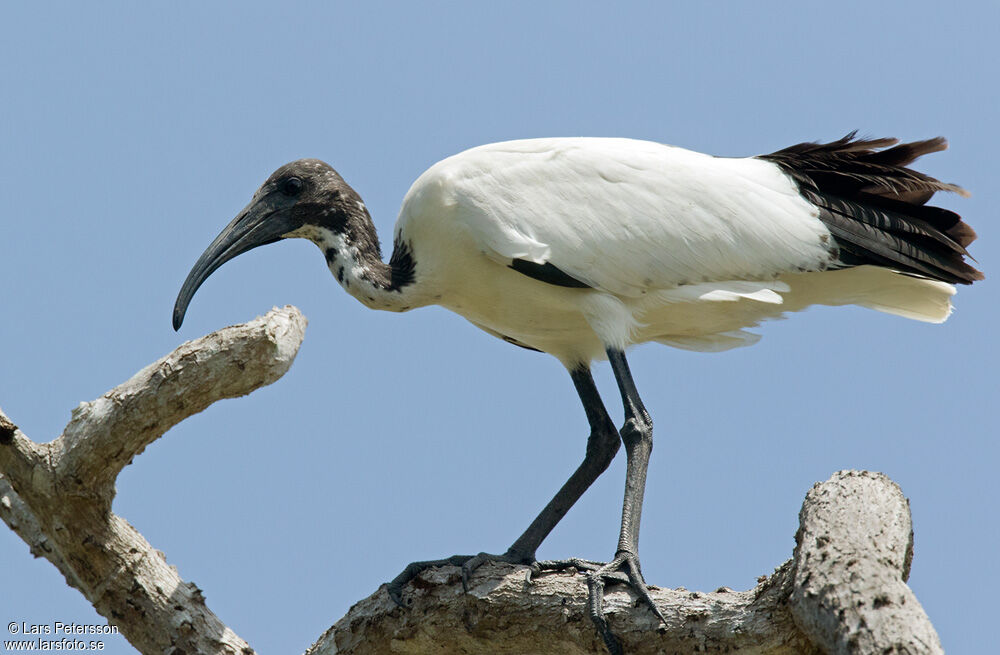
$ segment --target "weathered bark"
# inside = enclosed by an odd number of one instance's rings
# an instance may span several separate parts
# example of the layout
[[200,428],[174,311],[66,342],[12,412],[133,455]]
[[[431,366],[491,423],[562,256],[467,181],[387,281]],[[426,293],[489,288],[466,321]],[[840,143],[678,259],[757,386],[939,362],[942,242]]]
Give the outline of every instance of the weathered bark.
[[79,405],[61,437],[47,444],[34,444],[0,412],[0,516],[28,543],[34,554],[46,557],[138,650],[144,653],[253,653],[252,649],[205,606],[201,590],[181,579],[177,571],[125,520],[111,512],[115,479],[122,468],[173,425],[220,399],[241,396],[278,379],[290,367],[304,335],[306,320],[296,308],[286,307],[243,325],[230,327],[185,344],[93,402]]
[[938,636],[913,593],[906,584],[912,559],[913,535],[908,501],[897,486],[883,475],[866,472],[842,472],[825,483],[815,485],[808,494],[801,510],[795,557],[797,567],[791,602],[796,623],[814,642],[824,644],[827,651],[836,654],[862,653],[901,654],[943,652]]
[[[458,567],[445,567],[425,572],[406,593],[407,609],[395,607],[383,588],[357,604],[307,651],[308,655],[348,654],[361,655],[444,653],[542,653],[549,655],[581,655],[607,652],[586,612],[587,586],[584,573],[541,574],[526,582],[526,566],[487,564],[474,574],[467,594],[463,594]],[[753,590],[736,592],[725,588],[706,593],[650,587],[651,594],[668,622],[665,627],[628,587],[608,584],[603,604],[611,627],[628,655],[663,653],[734,652],[758,655],[807,655],[819,652],[796,627],[787,603],[795,571],[789,561]]]
[[[207,608],[199,589],[181,579],[175,569],[127,522],[110,511],[115,479],[123,467],[171,426],[220,399],[242,395],[278,379],[291,365],[304,334],[305,318],[291,306],[185,344],[94,402],[80,404],[61,437],[48,444],[33,443],[0,412],[0,516],[30,547],[33,554],[47,558],[142,653],[250,654],[254,651]],[[628,654],[710,652],[780,655],[825,653],[934,655],[943,652],[929,620],[905,583],[913,551],[909,506],[896,484],[881,474],[846,471],[814,487],[803,502],[795,556],[752,590],[739,592],[724,588],[710,593],[650,588],[668,623],[662,625],[628,587],[609,582],[604,603],[610,625]],[[440,653],[602,653],[604,648],[586,612],[586,575],[577,571],[543,572],[527,582],[527,567],[487,564],[473,575],[468,593],[462,593],[459,568],[445,567],[426,571],[405,588],[406,609],[395,606],[383,587],[356,605],[309,649],[309,655]]]
[[[908,503],[894,482],[879,473],[842,471],[812,489],[805,500],[795,556],[752,590],[739,592],[723,588],[711,593],[649,588],[668,622],[662,626],[632,590],[624,585],[608,586],[604,602],[609,624],[629,655],[662,653],[737,652],[747,655],[836,654],[934,654],[943,652],[931,624],[904,582],[909,570],[912,541]],[[481,568],[472,578],[468,594],[463,595],[457,566],[429,570],[406,589],[407,609],[396,608],[383,588],[357,604],[308,651],[309,655],[349,654],[353,655],[414,654],[431,652],[584,654],[604,652],[586,612],[587,589],[584,574],[543,574],[526,584],[526,567],[492,565]]]

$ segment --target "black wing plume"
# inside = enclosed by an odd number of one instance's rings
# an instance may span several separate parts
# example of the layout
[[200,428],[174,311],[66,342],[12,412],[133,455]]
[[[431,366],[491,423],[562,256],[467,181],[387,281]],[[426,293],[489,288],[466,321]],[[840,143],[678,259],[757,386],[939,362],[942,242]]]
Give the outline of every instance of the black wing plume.
[[819,208],[819,217],[830,230],[841,251],[840,264],[847,266],[872,264],[896,269],[952,283],[968,284],[983,279],[983,274],[965,262],[966,247],[976,239],[975,231],[951,210],[925,205],[937,191],[948,191],[967,196],[968,192],[956,185],[943,182],[907,167],[921,156],[946,149],[948,143],[942,137],[903,144],[892,138],[860,139],[852,132],[841,139],[828,143],[801,143],[759,158],[774,162],[797,181],[803,196]]

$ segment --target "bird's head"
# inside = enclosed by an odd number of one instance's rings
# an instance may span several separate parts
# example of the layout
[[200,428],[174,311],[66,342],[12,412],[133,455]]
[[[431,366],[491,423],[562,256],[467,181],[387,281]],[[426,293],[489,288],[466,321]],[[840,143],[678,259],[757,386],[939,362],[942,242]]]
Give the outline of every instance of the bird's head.
[[231,221],[202,254],[189,273],[177,297],[173,312],[173,326],[175,330],[180,328],[190,301],[201,284],[224,263],[251,249],[291,237],[316,238],[317,228],[323,228],[335,232],[343,232],[350,216],[364,210],[360,198],[332,167],[318,159],[300,159],[278,168],[259,188],[248,205]]

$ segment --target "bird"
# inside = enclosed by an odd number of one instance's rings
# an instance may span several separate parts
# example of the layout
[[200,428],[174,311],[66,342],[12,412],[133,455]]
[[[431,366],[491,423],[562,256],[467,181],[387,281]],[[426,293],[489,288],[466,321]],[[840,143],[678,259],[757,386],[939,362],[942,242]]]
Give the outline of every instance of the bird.
[[[944,137],[906,143],[890,138],[860,138],[855,131],[830,142],[804,142],[769,154],[742,158],[717,157],[659,143],[622,138],[572,137],[516,140],[475,147],[435,163],[414,182],[402,201],[389,260],[384,262],[374,224],[360,195],[329,165],[319,159],[300,159],[277,168],[194,264],[176,299],[172,326],[178,331],[197,288],[222,264],[254,248],[289,238],[309,239],[319,247],[332,274],[348,293],[371,309],[402,312],[429,305],[442,305],[486,332],[513,345],[550,354],[567,369],[590,425],[583,462],[505,553],[455,556],[409,564],[388,586],[389,595],[400,605],[405,585],[426,568],[448,564],[462,566],[463,585],[476,568],[489,560],[537,567],[536,550],[556,524],[609,465],[623,444],[627,460],[625,491],[617,549],[608,563],[562,561],[585,569],[589,590],[589,614],[610,653],[621,653],[621,643],[608,627],[602,604],[604,582],[617,579],[630,585],[659,619],[664,620],[643,579],[638,552],[639,528],[654,426],[629,369],[626,350],[648,341],[694,351],[716,352],[754,344],[761,336],[747,329],[813,305],[857,305],[919,321],[941,323],[950,315],[955,288],[984,278],[966,259],[976,232],[953,211],[926,204],[939,191],[968,195],[960,186],[940,181],[909,167],[918,157],[947,148]],[[617,429],[592,378],[593,362],[609,361],[623,405],[624,424]]]

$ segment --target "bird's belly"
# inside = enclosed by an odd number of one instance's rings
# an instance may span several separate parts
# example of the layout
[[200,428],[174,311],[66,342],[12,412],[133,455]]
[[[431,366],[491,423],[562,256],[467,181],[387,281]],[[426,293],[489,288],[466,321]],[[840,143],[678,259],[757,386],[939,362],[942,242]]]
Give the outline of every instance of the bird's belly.
[[762,281],[733,280],[681,287],[628,298],[586,288],[563,287],[531,278],[474,251],[455,247],[445,257],[424,259],[426,280],[438,293],[427,300],[461,315],[491,335],[554,355],[570,367],[605,357],[605,343],[616,343],[598,336],[597,328],[603,327],[594,308],[619,308],[626,318],[619,331],[622,346],[651,341],[694,350],[716,351],[754,343],[759,337],[742,330],[815,304],[857,304],[922,320],[942,321],[950,310],[951,285],[909,277],[873,267],[787,275],[776,280]]
[[440,305],[464,317],[477,326],[500,338],[552,354],[569,365],[602,357],[604,348],[580,310],[584,295],[596,293],[590,289],[568,288],[541,282],[491,261],[483,261],[479,266],[463,269],[463,275],[449,278],[449,287],[438,301]]
[[[784,309],[779,300],[777,304],[758,302],[753,300],[665,302],[655,293],[636,298],[624,298],[588,288],[569,288],[542,282],[485,258],[475,262],[465,261],[460,274],[442,275],[439,279],[449,281],[437,303],[458,314],[492,335],[510,342],[552,354],[569,366],[605,358],[606,343],[599,336],[588,316],[593,320],[596,308],[609,305],[619,307],[626,318],[619,332],[623,346],[674,337],[671,346],[685,342],[695,349],[719,349],[710,336],[755,325],[762,320],[780,315]],[[690,339],[709,336],[705,348]],[[726,343],[734,338],[724,335]]]

